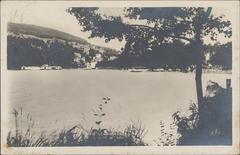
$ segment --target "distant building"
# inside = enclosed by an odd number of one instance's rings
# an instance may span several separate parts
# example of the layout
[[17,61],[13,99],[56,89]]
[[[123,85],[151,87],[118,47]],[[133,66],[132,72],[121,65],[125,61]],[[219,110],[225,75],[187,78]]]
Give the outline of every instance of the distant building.
[[21,70],[26,70],[27,67],[25,66],[21,66]]
[[117,58],[116,56],[110,56],[108,60],[111,61]]
[[48,64],[45,64],[40,67],[41,70],[45,70],[50,69]]
[[88,63],[86,63],[86,67],[89,69],[95,69],[96,67],[97,62],[95,60],[94,62]]
[[74,53],[74,60],[73,61],[78,64],[79,63],[81,62],[81,54],[79,53]]
[[88,54],[89,54],[90,46],[91,45],[84,45],[83,47],[83,51]]

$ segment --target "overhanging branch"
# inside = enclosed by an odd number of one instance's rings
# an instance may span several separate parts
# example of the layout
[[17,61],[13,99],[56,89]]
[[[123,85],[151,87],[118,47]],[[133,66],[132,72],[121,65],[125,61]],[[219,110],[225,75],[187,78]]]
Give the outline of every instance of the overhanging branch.
[[[140,27],[153,30],[154,31],[158,31],[156,28],[145,25],[135,24],[131,24],[127,26],[136,27]],[[171,35],[167,35],[164,37],[169,37],[173,38],[180,39],[191,42],[193,40],[191,39],[186,37],[180,36]]]

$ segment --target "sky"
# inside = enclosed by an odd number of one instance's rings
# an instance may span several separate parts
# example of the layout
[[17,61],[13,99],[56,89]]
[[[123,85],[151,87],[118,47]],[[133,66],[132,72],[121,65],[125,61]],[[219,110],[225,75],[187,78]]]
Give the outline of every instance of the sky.
[[[47,27],[59,30],[82,38],[93,44],[112,48],[120,50],[124,46],[125,42],[120,42],[117,40],[113,40],[107,43],[105,41],[103,38],[98,38],[88,39],[89,35],[89,32],[82,32],[81,27],[75,17],[66,12],[67,7],[60,5],[56,5],[52,3],[50,4],[39,4],[33,1],[29,1],[26,3],[12,3],[10,7],[6,8],[5,10],[7,21],[18,23],[32,24],[35,25]],[[213,8],[212,14],[216,15],[220,15],[224,14],[230,22],[232,18],[231,14],[231,10],[223,8]],[[109,15],[121,15],[123,8],[101,8],[99,12]],[[229,41],[229,39],[225,39],[223,36],[219,36],[222,43]],[[205,39],[207,43],[209,39]]]

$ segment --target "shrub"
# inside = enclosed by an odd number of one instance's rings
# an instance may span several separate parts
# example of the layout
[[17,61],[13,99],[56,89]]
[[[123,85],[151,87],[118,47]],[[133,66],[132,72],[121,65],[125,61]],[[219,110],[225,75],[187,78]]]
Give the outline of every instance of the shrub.
[[190,114],[189,116],[181,116],[179,111],[173,114],[173,118],[177,127],[177,131],[180,135],[180,137],[177,144],[180,145],[231,145],[232,141],[232,92],[231,88],[227,89],[222,88],[216,82],[209,81],[208,85],[206,90],[207,94],[204,98],[204,109],[202,113],[199,113],[197,105],[194,103],[191,104],[189,108]]

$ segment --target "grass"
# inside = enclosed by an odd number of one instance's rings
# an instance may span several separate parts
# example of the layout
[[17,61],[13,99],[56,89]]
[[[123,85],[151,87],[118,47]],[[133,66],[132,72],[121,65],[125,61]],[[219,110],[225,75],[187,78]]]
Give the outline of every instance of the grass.
[[[7,145],[10,147],[42,147],[46,146],[50,147],[57,146],[141,146],[148,145],[142,140],[147,133],[146,128],[142,125],[141,121],[133,122],[125,127],[123,130],[111,129],[107,129],[102,126],[101,125],[107,115],[104,111],[104,107],[107,106],[110,101],[110,98],[103,98],[103,103],[98,104],[95,111],[93,115],[96,119],[95,123],[98,127],[87,130],[81,125],[77,125],[72,127],[68,129],[63,129],[59,132],[60,131],[54,131],[49,134],[43,131],[40,135],[36,135],[32,132],[35,127],[34,125],[35,123],[31,116],[28,113],[26,120],[24,120],[22,108],[20,110],[14,109],[13,113],[15,120],[15,132],[9,131],[7,138]],[[27,123],[27,128],[22,128],[23,120]]]
[[[34,147],[49,146],[47,147],[56,146],[141,146],[148,145],[142,140],[146,133],[145,128],[142,127],[142,125],[138,126],[135,124],[131,124],[126,127],[123,131],[119,131],[115,129],[100,129],[102,128],[97,129],[91,128],[90,130],[86,130],[79,126],[74,126],[68,130],[64,129],[59,132],[54,131],[48,135],[44,131],[38,136],[36,136],[30,132],[31,129],[28,128],[25,132],[19,133],[8,132],[7,143],[8,147]],[[16,130],[17,132],[21,129],[16,126]]]

